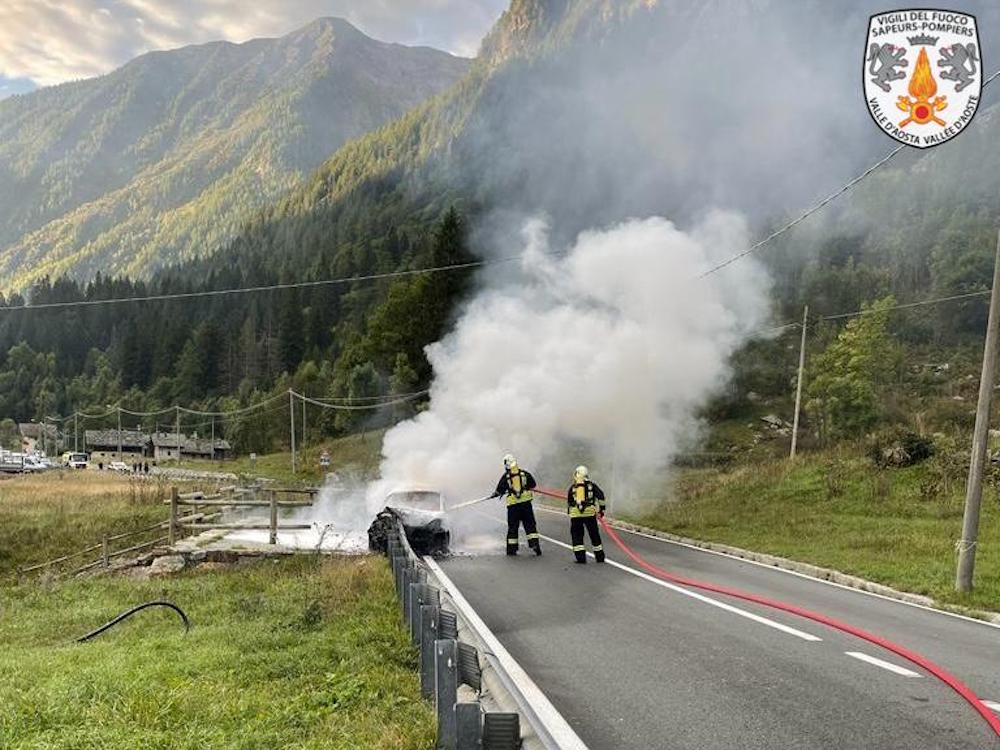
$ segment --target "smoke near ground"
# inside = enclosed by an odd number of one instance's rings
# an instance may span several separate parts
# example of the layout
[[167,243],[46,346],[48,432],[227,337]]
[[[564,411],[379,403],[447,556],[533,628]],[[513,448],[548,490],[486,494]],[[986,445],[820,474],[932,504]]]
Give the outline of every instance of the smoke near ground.
[[[727,380],[729,356],[766,317],[767,277],[752,263],[698,281],[699,273],[748,245],[747,224],[736,214],[716,212],[686,233],[664,218],[629,220],[604,229],[585,232],[568,248],[550,247],[548,227],[542,220],[531,220],[522,229],[523,255],[519,264],[496,271],[491,285],[470,303],[451,334],[427,350],[435,373],[429,409],[386,433],[380,481],[368,491],[375,500],[391,487],[417,485],[442,488],[452,504],[489,493],[502,470],[501,457],[510,450],[543,483],[565,486],[569,476],[546,476],[546,468],[568,452],[583,456],[615,454],[618,473],[636,482],[663,468],[698,429],[697,410]],[[459,549],[472,533],[485,533],[483,516],[462,510],[451,521]],[[620,498],[615,510],[628,510]]]

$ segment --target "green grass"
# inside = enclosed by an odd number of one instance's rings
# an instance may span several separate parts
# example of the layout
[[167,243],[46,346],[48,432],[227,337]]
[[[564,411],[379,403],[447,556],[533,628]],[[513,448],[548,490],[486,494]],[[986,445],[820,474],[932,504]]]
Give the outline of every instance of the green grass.
[[905,469],[877,470],[867,458],[847,452],[827,452],[801,456],[793,465],[786,460],[766,460],[729,469],[703,469],[682,471],[670,493],[676,498],[633,520],[642,524],[688,537],[718,542],[832,568],[904,590],[931,596],[942,603],[1000,611],[1000,508],[995,491],[988,487],[984,498],[974,593],[959,596],[953,589],[956,559],[954,545],[960,535],[964,498],[964,482],[948,470],[940,469],[936,459]]
[[[88,471],[84,472],[57,471],[39,475],[25,475],[0,481],[0,576],[21,567],[45,561],[99,543],[103,535],[112,535],[145,527],[167,518],[168,513],[161,501],[168,496],[168,486],[160,483],[133,480],[107,472]],[[129,546],[123,541],[118,548]]]
[[[185,460],[180,463],[180,467],[193,470],[227,472],[243,477],[259,476],[273,479],[284,484],[316,484],[322,482],[325,472],[330,471],[347,474],[373,475],[378,466],[384,430],[350,435],[342,438],[325,440],[318,444],[307,444],[304,450],[297,451],[297,471],[293,474],[291,468],[291,452],[287,451],[259,455],[253,465],[248,456],[241,456],[232,460],[219,462],[213,461]],[[330,453],[331,463],[330,469],[323,469],[319,463],[321,453],[325,449]],[[177,466],[172,463],[164,463],[164,467]]]
[[[383,559],[324,559],[302,557],[279,562],[265,561],[226,570],[193,570],[172,578],[144,581],[120,578],[74,580],[55,587],[26,586],[3,589],[0,634],[0,747],[21,750],[136,748],[275,750],[282,748],[341,750],[433,747],[434,725],[431,707],[420,699],[416,658],[396,607],[392,582]],[[86,645],[71,641],[135,603],[160,598],[172,600],[187,611],[195,627],[185,636],[174,613],[145,611]]]

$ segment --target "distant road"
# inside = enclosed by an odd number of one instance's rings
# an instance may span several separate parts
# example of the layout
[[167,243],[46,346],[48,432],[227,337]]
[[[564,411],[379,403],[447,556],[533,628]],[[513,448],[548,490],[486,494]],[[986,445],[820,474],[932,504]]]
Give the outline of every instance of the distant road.
[[[442,569],[592,750],[675,748],[697,750],[934,750],[998,748],[1000,743],[983,720],[949,688],[893,654],[816,623],[734,599],[682,589],[645,576],[606,539],[608,559],[620,565],[574,565],[571,551],[556,544],[570,542],[566,518],[542,511],[538,514],[545,555],[455,557],[442,562]],[[675,573],[759,593],[830,615],[899,643],[948,668],[1000,713],[1000,628],[923,609],[681,545],[623,532],[624,540],[650,562]]]

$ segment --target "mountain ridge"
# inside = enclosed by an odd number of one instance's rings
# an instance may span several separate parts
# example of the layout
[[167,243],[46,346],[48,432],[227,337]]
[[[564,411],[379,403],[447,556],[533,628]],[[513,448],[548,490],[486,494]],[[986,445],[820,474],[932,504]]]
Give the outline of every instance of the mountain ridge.
[[98,271],[143,277],[167,263],[210,253],[234,236],[255,211],[280,196],[345,142],[391,120],[454,83],[467,70],[470,61],[437,51],[372,40],[343,19],[325,18],[277,39],[258,39],[238,44],[214,42],[147,54],[100,78],[64,84],[0,103],[0,206],[0,273],[3,289],[19,288],[44,275],[90,278]]

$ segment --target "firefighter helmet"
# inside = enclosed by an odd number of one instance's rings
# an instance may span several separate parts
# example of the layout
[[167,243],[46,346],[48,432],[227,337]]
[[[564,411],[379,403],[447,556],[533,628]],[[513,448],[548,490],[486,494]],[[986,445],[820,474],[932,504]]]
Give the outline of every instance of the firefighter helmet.
[[585,465],[581,465],[576,468],[574,473],[575,477],[578,481],[582,481],[588,479],[589,475],[588,469]]
[[504,456],[503,461],[505,468],[517,468],[517,463],[516,459],[513,455],[508,453]]

